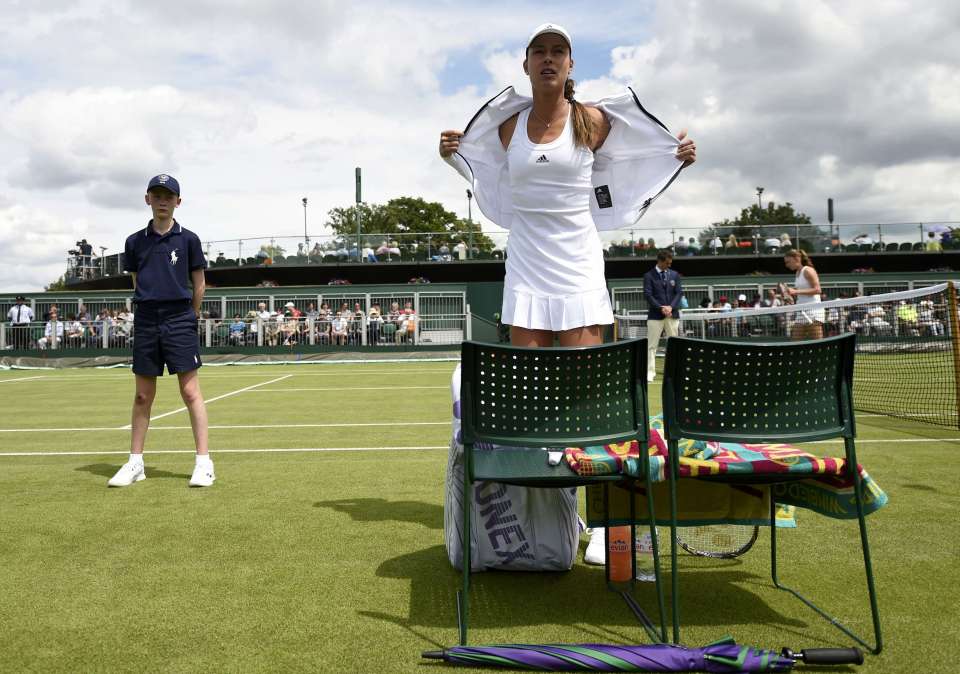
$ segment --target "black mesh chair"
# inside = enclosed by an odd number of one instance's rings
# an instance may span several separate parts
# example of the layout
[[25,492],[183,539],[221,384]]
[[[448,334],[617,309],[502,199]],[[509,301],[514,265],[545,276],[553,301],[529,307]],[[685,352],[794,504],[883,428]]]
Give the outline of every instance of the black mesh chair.
[[[775,586],[794,595],[865,648],[879,654],[883,646],[863,504],[863,486],[855,451],[855,425],[852,401],[853,370],[856,335],[848,334],[814,341],[767,343],[724,342],[674,338],[668,339],[663,389],[664,428],[670,455],[672,608],[674,641],[679,641],[676,484],[679,467],[678,441],[682,438],[744,443],[789,443],[819,441],[842,437],[845,445],[846,468],[853,483],[875,641],[874,647],[795,590],[783,585],[778,578],[775,516],[775,489],[771,489],[771,512],[770,516],[772,580]],[[727,474],[699,478],[735,483],[771,484],[806,479],[808,474]],[[748,367],[731,376],[730,363],[749,363]]]
[[[649,435],[646,366],[646,339],[632,339],[598,346],[563,348],[523,348],[467,341],[462,344],[461,383],[461,414],[464,451],[463,546],[462,590],[457,595],[461,646],[467,643],[469,589],[471,572],[471,499],[474,481],[488,481],[534,487],[557,488],[594,484],[604,484],[604,501],[608,506],[607,485],[626,479],[623,475],[579,476],[564,465],[550,466],[542,448],[598,445],[636,440],[641,448],[641,458],[646,458]],[[652,516],[648,527],[654,540],[654,561],[660,616],[659,636],[627,592],[621,593],[655,639],[666,639],[665,610],[656,543],[656,531]],[[641,479],[646,482],[649,512],[654,513],[648,461],[641,461]],[[477,442],[504,446],[500,449],[475,449]],[[606,576],[609,585],[610,567],[607,559]],[[636,575],[635,554],[632,575]]]

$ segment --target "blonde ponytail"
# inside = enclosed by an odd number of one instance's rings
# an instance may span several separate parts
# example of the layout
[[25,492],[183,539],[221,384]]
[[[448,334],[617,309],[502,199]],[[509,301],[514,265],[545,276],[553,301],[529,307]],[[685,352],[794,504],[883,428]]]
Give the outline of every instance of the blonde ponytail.
[[596,131],[596,126],[593,120],[589,115],[583,105],[574,99],[575,89],[575,81],[572,79],[566,79],[564,87],[564,97],[568,100],[572,107],[573,136],[575,144],[587,148],[591,148]]

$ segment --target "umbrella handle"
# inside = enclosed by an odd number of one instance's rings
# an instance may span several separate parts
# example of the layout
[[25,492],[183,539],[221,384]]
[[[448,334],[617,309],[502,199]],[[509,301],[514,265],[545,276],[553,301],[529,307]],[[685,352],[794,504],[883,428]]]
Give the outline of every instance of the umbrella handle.
[[863,654],[858,648],[836,648],[804,649],[798,654],[785,647],[782,652],[783,656],[812,665],[863,664],[864,660]]

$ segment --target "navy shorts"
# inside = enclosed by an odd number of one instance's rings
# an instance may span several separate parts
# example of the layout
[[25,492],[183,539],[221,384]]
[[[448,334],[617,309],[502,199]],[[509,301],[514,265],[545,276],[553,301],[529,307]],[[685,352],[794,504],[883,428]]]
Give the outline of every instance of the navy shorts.
[[167,303],[139,303],[135,310],[133,341],[133,372],[138,375],[154,377],[163,375],[164,364],[170,374],[186,372],[199,368],[202,364],[199,353],[200,345],[196,315],[190,302],[171,302]]

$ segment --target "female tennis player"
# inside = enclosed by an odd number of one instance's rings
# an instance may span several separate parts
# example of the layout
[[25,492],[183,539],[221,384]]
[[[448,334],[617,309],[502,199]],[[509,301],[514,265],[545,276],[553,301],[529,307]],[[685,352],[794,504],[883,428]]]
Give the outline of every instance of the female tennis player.
[[[439,154],[470,182],[479,207],[486,217],[510,231],[501,321],[510,327],[511,344],[524,347],[553,346],[555,338],[562,347],[601,344],[603,326],[614,322],[605,280],[600,230],[626,229],[636,223],[686,166],[696,161],[696,148],[684,131],[674,138],[662,123],[645,110],[632,90],[586,105],[574,98],[572,42],[569,32],[557,24],[544,24],[535,29],[529,38],[523,68],[531,83],[532,99],[517,95],[510,86],[482,107],[463,131],[448,130],[440,133]],[[604,564],[604,533],[595,531],[585,556],[587,563]]]
[[552,346],[556,337],[562,347],[602,343],[601,326],[614,322],[605,280],[600,230],[631,227],[683,168],[696,160],[696,145],[682,133],[675,139],[658,120],[644,110],[632,91],[587,106],[574,98],[572,43],[569,33],[557,24],[543,24],[531,34],[522,67],[532,83],[532,100],[507,89],[485,105],[463,132],[449,130],[441,133],[439,153],[473,183],[477,202],[484,214],[498,225],[510,229],[501,321],[511,326],[511,344],[521,346]]
[[[821,289],[818,275],[808,255],[802,249],[793,249],[784,255],[785,266],[796,274],[794,287],[783,287],[784,294],[794,299],[798,306],[820,304]],[[820,339],[823,335],[824,313],[822,309],[811,308],[795,313],[790,334],[791,338],[796,340],[813,339]]]

